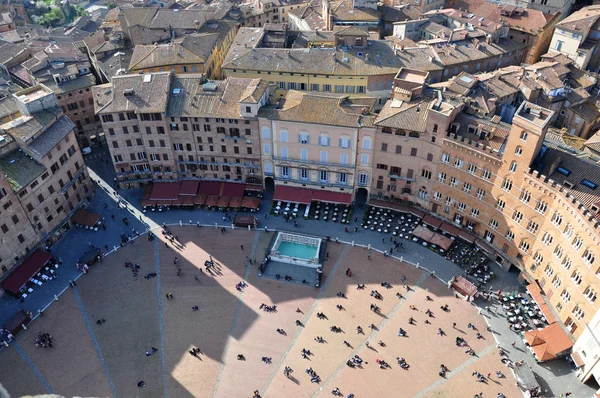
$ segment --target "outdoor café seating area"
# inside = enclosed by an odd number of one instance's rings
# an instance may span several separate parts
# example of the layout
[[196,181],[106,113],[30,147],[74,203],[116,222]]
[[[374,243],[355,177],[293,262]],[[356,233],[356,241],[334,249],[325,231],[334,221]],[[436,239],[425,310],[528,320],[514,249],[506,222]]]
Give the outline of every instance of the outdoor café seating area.
[[97,231],[102,225],[102,223],[100,215],[93,213],[87,211],[79,208],[71,218],[73,226],[84,229],[89,230]]
[[57,278],[57,272],[59,265],[51,256],[48,252],[39,249],[31,254],[24,262],[17,266],[15,270],[5,279],[2,282],[2,287],[5,291],[19,299],[23,300],[33,293],[37,288],[50,281]]
[[504,313],[510,325],[510,329],[517,332],[526,331],[543,328],[549,324],[544,314],[538,305],[529,294],[525,293],[515,292],[503,295],[501,300]]
[[364,216],[362,226],[364,229],[386,234],[390,233],[394,236],[401,238],[410,239],[410,236],[413,230],[419,223],[420,219],[413,215],[406,213],[402,213],[387,209],[375,207],[370,207]]
[[191,181],[187,180],[179,182],[156,182],[146,187],[143,194],[142,201],[143,212],[161,212],[174,207],[186,208],[191,210],[196,209],[218,210],[225,211],[231,210],[236,211],[244,210],[254,212],[259,210],[262,193],[262,185],[217,181]]

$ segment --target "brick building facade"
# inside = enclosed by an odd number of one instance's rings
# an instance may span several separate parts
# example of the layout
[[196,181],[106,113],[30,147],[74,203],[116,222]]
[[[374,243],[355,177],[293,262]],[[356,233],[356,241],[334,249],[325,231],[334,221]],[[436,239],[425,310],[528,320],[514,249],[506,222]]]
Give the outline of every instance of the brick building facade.
[[76,139],[75,126],[62,112],[52,91],[45,86],[39,85],[17,92],[14,96],[20,109],[21,117],[0,126],[0,169],[3,173],[0,182],[0,276],[20,261],[40,243],[53,244],[69,227],[68,221],[75,211],[85,203],[90,192],[91,186],[81,153]]

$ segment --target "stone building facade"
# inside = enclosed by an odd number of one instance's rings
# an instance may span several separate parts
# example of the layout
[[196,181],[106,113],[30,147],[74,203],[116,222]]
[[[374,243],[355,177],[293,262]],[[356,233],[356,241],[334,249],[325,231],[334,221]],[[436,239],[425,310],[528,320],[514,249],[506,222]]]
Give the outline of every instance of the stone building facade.
[[20,109],[21,117],[0,126],[0,169],[2,173],[0,180],[0,276],[17,264],[40,243],[51,245],[69,228],[68,221],[75,211],[85,204],[91,194],[91,183],[77,141],[75,131],[76,126],[62,112],[52,91],[43,85],[39,85],[17,92],[14,96]]
[[354,197],[354,192],[361,189],[365,198],[369,190],[372,171],[373,148],[375,132],[374,117],[371,112],[375,104],[375,98],[357,96],[312,94],[295,91],[288,91],[283,106],[264,107],[259,114],[259,124],[261,135],[262,162],[264,175],[273,178],[275,186],[282,185],[348,193],[348,197]]
[[[187,75],[177,76],[169,72],[161,72],[142,75],[130,75],[115,77],[111,83],[94,87],[96,112],[101,118],[114,166],[120,183],[134,186],[154,180],[185,179],[204,179],[255,182],[262,182],[257,114],[260,107],[266,103],[269,95],[267,84],[260,80],[230,78],[223,81],[202,84],[202,75]],[[159,96],[155,93],[168,93]]]

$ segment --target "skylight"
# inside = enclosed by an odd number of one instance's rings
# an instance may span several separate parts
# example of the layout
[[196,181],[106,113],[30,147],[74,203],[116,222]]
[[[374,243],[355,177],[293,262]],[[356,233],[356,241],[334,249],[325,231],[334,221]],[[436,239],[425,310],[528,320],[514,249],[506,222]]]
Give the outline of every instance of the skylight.
[[587,187],[588,188],[593,190],[597,188],[597,184],[594,183],[586,179],[585,179],[581,181],[581,184]]
[[569,176],[571,173],[571,171],[567,169],[562,167],[559,167],[555,170],[559,173],[565,176]]

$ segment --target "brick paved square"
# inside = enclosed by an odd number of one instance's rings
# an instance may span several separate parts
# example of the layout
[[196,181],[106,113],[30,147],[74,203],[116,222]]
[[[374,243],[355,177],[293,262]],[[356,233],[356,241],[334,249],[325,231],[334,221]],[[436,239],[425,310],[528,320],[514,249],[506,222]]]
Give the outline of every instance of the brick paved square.
[[[469,397],[481,391],[488,397],[501,391],[508,397],[520,396],[511,374],[500,364],[493,337],[486,329],[486,323],[473,305],[457,298],[443,283],[421,270],[375,251],[333,243],[328,246],[329,257],[324,265],[324,284],[322,289],[258,277],[258,264],[246,265],[246,255],[258,262],[263,258],[273,233],[230,230],[225,234],[214,228],[172,227],[183,246],[177,249],[160,238],[152,242],[143,237],[112,254],[77,281],[80,303],[71,289],[23,334],[19,336],[18,342],[44,378],[57,394],[110,396],[112,382],[119,396],[228,397],[250,397],[255,389],[265,397],[298,397],[329,396],[335,386],[345,394],[354,393],[356,397]],[[12,346],[0,353],[1,379],[13,396],[45,392],[45,387],[24,360]],[[31,347],[32,339],[39,330],[54,334],[58,346],[50,351]],[[508,378],[479,383],[471,375],[474,368],[485,374],[501,368]],[[107,377],[81,314],[79,304],[83,305],[108,370]],[[473,357],[455,344],[456,335],[465,338],[479,356]],[[356,353],[364,359],[363,369],[346,367],[345,361]],[[320,375],[321,383],[312,383],[304,370],[310,366]],[[203,264],[211,256],[217,264],[214,273],[207,274]],[[127,261],[140,264],[138,277],[123,264]],[[395,361],[401,355],[410,365],[410,370],[402,370]],[[437,375],[442,362],[451,369],[445,379]],[[277,312],[269,313],[259,308],[261,304],[277,305]],[[375,362],[381,358],[391,365],[390,369],[380,369]],[[188,351],[195,346],[201,349],[200,359],[193,357]],[[234,286],[246,277],[248,286],[240,292]],[[283,375],[283,366],[289,366],[295,371],[289,379]],[[160,351],[148,357],[143,353],[154,345]],[[484,338],[476,339],[477,331],[466,328],[471,322]],[[312,351],[308,359],[301,358],[302,348]],[[397,337],[400,326],[408,332],[408,337]],[[148,279],[143,277],[156,271],[158,261],[160,274]],[[375,289],[384,297],[380,301],[370,295]],[[380,306],[379,314],[370,310],[371,303]],[[340,327],[343,333],[330,332],[332,325]],[[325,313],[327,320],[317,319],[316,312]],[[272,364],[262,363],[261,357],[271,357]],[[136,387],[139,380],[146,381],[146,388]],[[315,342],[316,336],[322,336],[327,343]],[[416,321],[415,326],[407,323],[411,315]],[[106,319],[106,324],[96,325],[97,319]],[[424,313],[429,308],[434,312],[431,318]],[[436,334],[441,326],[447,336]],[[439,309],[448,303],[449,313]],[[364,290],[357,290],[358,283],[366,285]],[[385,281],[392,286],[388,289],[380,284]],[[357,333],[357,326],[361,326],[365,334]],[[244,361],[236,359],[239,353],[245,357]],[[349,267],[353,276],[345,275]]]

